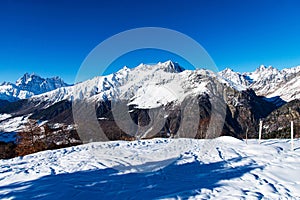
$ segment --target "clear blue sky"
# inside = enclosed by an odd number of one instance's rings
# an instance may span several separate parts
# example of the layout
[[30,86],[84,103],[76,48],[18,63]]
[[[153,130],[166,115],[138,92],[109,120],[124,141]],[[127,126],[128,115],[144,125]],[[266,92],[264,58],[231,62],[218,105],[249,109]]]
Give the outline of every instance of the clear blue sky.
[[[134,28],[152,26],[173,29],[188,35],[200,43],[212,57],[220,70],[226,67],[230,67],[237,71],[252,71],[261,64],[272,65],[279,68],[296,66],[300,64],[300,1],[294,0],[197,0],[153,0],[149,1],[137,0],[97,0],[93,1],[85,0],[2,0],[0,4],[0,82],[7,81],[13,81],[26,72],[34,72],[43,76],[60,76],[69,83],[73,82],[77,71],[87,54],[98,44],[109,37],[122,31]],[[164,61],[170,59],[167,55],[156,56],[153,53],[153,63],[160,59]],[[133,67],[135,63],[127,63],[122,64]],[[151,57],[144,62],[152,62]]]

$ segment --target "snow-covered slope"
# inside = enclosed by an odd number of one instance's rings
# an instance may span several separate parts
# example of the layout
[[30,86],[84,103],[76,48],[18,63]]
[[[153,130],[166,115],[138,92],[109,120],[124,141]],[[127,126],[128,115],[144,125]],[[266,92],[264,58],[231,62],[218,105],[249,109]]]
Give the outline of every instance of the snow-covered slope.
[[283,84],[276,90],[271,94],[267,95],[267,97],[279,96],[284,100],[288,102],[295,99],[300,99],[300,77],[296,77],[298,78],[294,78],[287,82]]
[[189,95],[205,93],[212,93],[207,86],[214,79],[228,86],[236,89],[240,89],[237,85],[230,81],[219,76],[213,72],[208,70],[185,70],[176,63],[169,61],[162,63],[158,63],[154,65],[150,65],[142,64],[132,69],[125,67],[116,73],[105,76],[101,76],[82,82],[70,87],[65,87],[57,89],[56,90],[32,97],[32,100],[46,100],[50,102],[56,102],[67,99],[69,100],[86,99],[91,100],[122,99],[129,100],[128,104],[133,104],[140,108],[152,108],[160,106],[170,102],[182,101],[186,97]]
[[225,78],[244,88],[251,88],[255,91],[257,95],[264,96],[270,98],[278,96],[284,100],[288,102],[295,99],[299,99],[300,89],[299,85],[300,73],[300,66],[295,67],[287,69],[279,70],[271,66],[267,67],[263,65],[262,65],[253,72],[245,73],[234,72],[229,69],[222,70],[219,74]]
[[[247,74],[253,81],[253,85],[252,83],[251,88],[255,90],[258,95],[260,95],[268,97],[272,97],[276,96],[276,91],[281,88],[289,81],[292,79],[296,79],[300,76],[296,74],[300,72],[300,66],[290,69],[279,70],[270,66],[271,67],[260,66],[256,71],[251,73],[247,73]],[[283,99],[286,101],[290,101],[293,99],[288,98],[284,98],[287,96],[283,96]],[[287,93],[291,92],[292,88],[286,88]]]
[[35,74],[30,74],[26,73],[20,78],[16,81],[16,84],[10,83],[5,82],[0,85],[0,99],[4,100],[15,101],[19,99],[26,99],[31,97],[35,95],[41,94],[61,87],[65,87],[69,86],[68,84],[64,83],[64,82],[61,78],[57,77],[49,78],[43,78]]
[[222,137],[212,140],[174,139],[155,139],[129,142],[121,141],[94,143],[56,150],[40,152],[34,154],[7,160],[0,160],[0,199],[30,199],[34,198],[53,199],[132,199],[185,199],[189,198],[198,199],[300,199],[300,180],[299,176],[300,160],[300,139],[295,140],[295,151],[290,151],[290,141],[278,139],[266,140],[259,144],[257,140],[248,140],[248,145],[244,142],[231,137]]
[[5,82],[0,85],[0,99],[5,100],[11,101],[15,101],[19,99],[25,99],[30,97],[34,95],[32,92],[22,90],[15,85],[16,84],[8,83]]
[[247,76],[233,71],[232,69],[228,68],[227,68],[222,71],[218,74],[229,81],[233,82],[234,84],[238,85],[243,88],[246,89],[252,82]]

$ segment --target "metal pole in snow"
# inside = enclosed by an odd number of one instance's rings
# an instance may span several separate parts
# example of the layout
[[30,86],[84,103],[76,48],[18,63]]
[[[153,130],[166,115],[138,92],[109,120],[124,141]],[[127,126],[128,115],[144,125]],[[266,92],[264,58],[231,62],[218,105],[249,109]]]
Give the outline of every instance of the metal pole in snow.
[[260,120],[259,127],[259,144],[261,142],[262,130],[262,122],[263,124],[262,120]]
[[294,146],[293,135],[294,134],[293,131],[293,121],[291,121],[291,150],[293,151],[294,150]]

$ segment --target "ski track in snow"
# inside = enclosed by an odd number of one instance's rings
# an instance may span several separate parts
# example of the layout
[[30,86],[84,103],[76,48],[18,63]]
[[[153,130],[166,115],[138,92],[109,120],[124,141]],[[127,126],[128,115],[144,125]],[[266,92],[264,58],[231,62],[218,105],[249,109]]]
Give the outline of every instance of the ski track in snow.
[[178,139],[155,139],[129,142],[123,141],[117,141],[93,143],[58,150],[46,151],[7,160],[0,160],[0,199],[27,199],[31,198],[54,199],[63,199],[67,198],[78,199],[86,198],[99,199],[184,199],[188,198],[195,199],[300,199],[300,179],[299,175],[300,163],[300,139],[295,140],[295,151],[290,151],[290,140],[282,139],[263,140],[260,145],[257,140],[248,140],[248,144],[235,138],[225,136],[212,140]]

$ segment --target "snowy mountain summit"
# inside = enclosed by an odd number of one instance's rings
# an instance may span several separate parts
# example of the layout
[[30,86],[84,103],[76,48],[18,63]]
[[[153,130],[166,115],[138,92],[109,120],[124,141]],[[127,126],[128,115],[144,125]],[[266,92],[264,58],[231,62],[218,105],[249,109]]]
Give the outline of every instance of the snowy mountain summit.
[[61,87],[65,87],[69,86],[69,85],[65,83],[62,79],[58,77],[48,78],[43,78],[33,73],[32,74],[26,73],[24,75],[17,80],[15,84],[13,83],[5,82],[0,85],[0,99],[5,100],[11,101],[15,101],[21,99],[26,99],[31,97],[35,95],[37,95],[54,90]]
[[39,94],[40,94],[53,90],[57,89],[57,88],[69,86],[69,85],[65,83],[62,79],[56,76],[57,77],[49,78],[43,78],[33,73],[34,74],[30,74],[26,73],[24,76],[17,80],[16,85],[17,86],[22,90],[25,90],[31,92],[36,95]]
[[231,81],[236,84],[241,86],[245,88],[250,88],[254,90],[257,95],[264,96],[268,98],[280,97],[282,99],[287,102],[300,98],[300,94],[299,90],[300,86],[300,66],[279,70],[271,66],[267,67],[263,65],[261,65],[253,72],[242,73],[236,72],[230,69],[226,69],[220,72],[219,75]]

